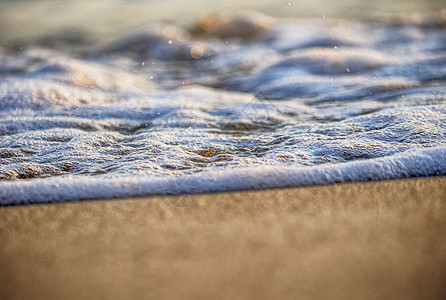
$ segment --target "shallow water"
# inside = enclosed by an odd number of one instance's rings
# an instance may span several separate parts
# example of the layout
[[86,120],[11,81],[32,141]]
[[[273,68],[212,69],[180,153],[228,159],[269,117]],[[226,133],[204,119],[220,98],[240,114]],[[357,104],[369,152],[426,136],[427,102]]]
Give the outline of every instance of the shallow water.
[[152,24],[109,42],[77,42],[78,48],[58,36],[53,40],[61,42],[56,44],[35,40],[18,51],[6,43],[0,52],[0,204],[11,204],[195,193],[310,185],[442,175],[446,175],[446,14],[422,14],[375,18],[365,21],[326,19],[281,19],[255,13],[209,15],[181,27],[170,24]]

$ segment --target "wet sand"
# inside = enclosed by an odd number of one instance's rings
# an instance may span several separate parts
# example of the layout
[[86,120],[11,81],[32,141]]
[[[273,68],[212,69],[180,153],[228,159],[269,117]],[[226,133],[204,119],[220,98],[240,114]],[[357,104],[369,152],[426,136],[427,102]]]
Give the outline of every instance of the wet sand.
[[178,197],[101,201],[0,208],[0,299],[274,299],[446,299],[446,177],[428,178],[261,191]]

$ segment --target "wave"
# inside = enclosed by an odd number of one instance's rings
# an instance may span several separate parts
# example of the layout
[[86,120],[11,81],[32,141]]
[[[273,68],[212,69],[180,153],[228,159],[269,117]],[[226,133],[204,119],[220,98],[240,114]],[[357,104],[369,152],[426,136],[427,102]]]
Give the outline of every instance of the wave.
[[106,45],[98,44],[93,52],[72,54],[72,50],[60,51],[31,46],[21,52],[0,48],[0,197],[3,204],[30,203],[242,190],[445,175],[446,113],[446,38],[443,19],[419,18],[417,22],[388,20],[359,22],[327,20],[281,20],[254,13],[209,14],[192,25],[181,27],[170,24],[154,24]]

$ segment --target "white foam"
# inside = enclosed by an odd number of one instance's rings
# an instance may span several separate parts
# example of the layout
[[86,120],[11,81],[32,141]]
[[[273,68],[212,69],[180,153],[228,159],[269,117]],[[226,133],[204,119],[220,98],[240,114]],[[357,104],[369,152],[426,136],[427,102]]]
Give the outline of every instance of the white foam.
[[[45,202],[244,190],[445,175],[446,115],[446,66],[444,37],[435,28],[410,24],[390,25],[385,23],[277,20],[266,27],[252,15],[217,19],[216,30],[194,31],[169,25],[156,25],[120,39],[105,51],[73,58],[66,53],[34,47],[14,54],[1,49],[0,66],[0,204],[41,203]],[[252,27],[250,32],[232,32],[241,21]]]
[[207,193],[305,186],[352,182],[371,181],[426,176],[435,176],[446,175],[446,146],[430,149],[420,150],[378,159],[312,167],[293,168],[287,167],[268,167],[250,168],[225,172],[212,172],[204,174],[191,175],[178,178],[158,178],[141,176],[125,177],[119,177],[111,179],[89,178],[75,176],[40,179],[24,182],[13,182],[3,183],[0,192],[0,204],[60,202],[96,199],[106,199],[163,195],[187,194],[193,192]]

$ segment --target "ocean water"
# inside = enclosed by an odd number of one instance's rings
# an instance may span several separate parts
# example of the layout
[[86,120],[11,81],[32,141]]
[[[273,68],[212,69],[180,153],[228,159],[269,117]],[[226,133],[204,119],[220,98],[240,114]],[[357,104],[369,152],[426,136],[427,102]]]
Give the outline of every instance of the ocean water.
[[100,39],[97,31],[50,32],[45,38],[34,33],[31,37],[6,36],[0,50],[0,204],[4,205],[161,195],[176,195],[286,187],[446,175],[446,12],[394,14],[355,19],[338,17],[300,18],[274,17],[251,11],[227,11],[194,16],[195,21],[150,23],[112,38]]

